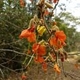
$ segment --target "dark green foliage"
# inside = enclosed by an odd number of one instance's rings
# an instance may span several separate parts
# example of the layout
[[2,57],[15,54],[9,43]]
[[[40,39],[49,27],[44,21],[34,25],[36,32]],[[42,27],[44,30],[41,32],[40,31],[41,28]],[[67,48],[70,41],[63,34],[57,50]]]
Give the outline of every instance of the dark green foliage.
[[[27,49],[27,44],[28,44],[27,40],[21,40],[20,41],[19,36],[22,30],[27,28],[30,20],[31,18],[31,16],[27,13],[27,9],[26,7],[22,8],[19,3],[19,0],[0,0],[0,7],[1,5],[0,9],[1,7],[0,12],[0,64],[4,66],[3,69],[5,68],[6,69],[5,67],[7,67],[14,70],[16,69],[20,69],[22,66],[23,61],[25,57],[25,55],[21,55],[16,53],[15,51],[20,52],[24,53],[23,52]],[[1,69],[1,65],[0,67]]]

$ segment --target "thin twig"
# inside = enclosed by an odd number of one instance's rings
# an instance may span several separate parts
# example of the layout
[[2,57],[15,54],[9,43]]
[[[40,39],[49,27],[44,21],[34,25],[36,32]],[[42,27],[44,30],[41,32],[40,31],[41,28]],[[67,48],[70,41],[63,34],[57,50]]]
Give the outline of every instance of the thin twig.
[[7,20],[4,21],[6,22],[16,27],[16,28],[20,28],[20,27],[11,22]]
[[62,71],[65,77],[67,77],[67,75],[65,73],[63,62],[61,62],[62,66]]
[[0,66],[4,68],[9,70],[10,71],[15,72],[13,73],[17,73],[15,70],[11,69],[0,64]]
[[0,51],[8,51],[13,52],[20,55],[24,55],[30,57],[32,56],[24,53],[22,53],[14,50],[8,49],[0,49]]
[[29,65],[34,57],[34,55],[33,53],[26,67],[29,66]]
[[1,63],[2,65],[10,62],[15,58],[18,54],[16,55],[11,59],[8,60],[8,61]]
[[80,78],[80,76],[77,76],[76,74],[69,72],[65,71],[66,74],[69,74],[74,76],[75,77]]
[[58,1],[54,7],[53,10],[54,11],[59,3],[59,0]]
[[[11,59],[3,57],[0,57],[0,59],[8,60],[9,61],[10,60],[14,62],[20,63],[22,62]],[[6,61],[6,63],[7,63],[7,62]]]
[[[69,76],[73,79],[76,80],[80,80],[80,78],[80,77],[74,74],[75,73],[66,72],[65,70],[65,74]],[[79,79],[77,79],[78,77]],[[76,77],[77,77],[77,78],[76,79]]]

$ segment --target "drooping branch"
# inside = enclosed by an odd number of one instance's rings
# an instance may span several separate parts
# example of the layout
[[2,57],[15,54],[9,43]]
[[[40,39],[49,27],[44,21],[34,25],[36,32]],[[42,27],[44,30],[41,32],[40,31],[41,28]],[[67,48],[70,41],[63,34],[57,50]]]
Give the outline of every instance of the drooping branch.
[[24,55],[30,57],[32,57],[30,55],[23,53],[13,50],[9,49],[0,49],[0,51],[6,51],[13,52],[20,55]]

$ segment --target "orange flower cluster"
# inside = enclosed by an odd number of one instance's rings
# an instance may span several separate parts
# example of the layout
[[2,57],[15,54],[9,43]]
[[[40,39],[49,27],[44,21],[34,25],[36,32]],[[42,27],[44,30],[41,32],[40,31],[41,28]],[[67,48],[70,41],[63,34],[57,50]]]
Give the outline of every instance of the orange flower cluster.
[[35,55],[36,53],[36,56],[35,61],[40,63],[44,62],[44,58],[41,56],[44,56],[46,54],[46,50],[45,46],[44,46],[40,44],[34,43],[32,47],[32,50]]
[[32,51],[39,56],[42,56],[46,54],[46,47],[43,45],[36,43],[34,43],[32,47]]
[[32,50],[35,55],[36,55],[35,60],[35,62],[40,63],[41,63],[42,67],[42,68],[45,72],[47,69],[47,64],[44,59],[43,57],[46,53],[46,49],[45,45],[40,44],[36,43],[34,43],[32,47]]
[[21,38],[25,38],[30,42],[36,42],[36,37],[35,32],[32,31],[32,29],[26,29],[22,31],[19,37],[19,38],[23,39]]
[[[59,30],[59,29],[56,22],[55,21],[50,25],[52,26],[51,29],[48,29],[46,22],[45,24],[46,20],[45,22],[44,17],[49,15],[53,15],[53,13],[48,11],[46,8],[44,11],[45,4],[47,8],[51,8],[51,9],[54,7],[49,4],[50,3],[44,2],[46,0],[40,0],[39,4],[37,5],[40,9],[41,8],[42,11],[40,11],[42,12],[38,11],[42,17],[38,18],[40,16],[34,15],[34,17],[30,20],[29,27],[29,28],[22,31],[19,37],[19,38],[23,39],[24,38],[28,40],[31,44],[31,45],[29,44],[27,51],[27,55],[31,56],[30,57],[30,59],[28,63],[27,64],[27,68],[33,59],[34,57],[34,61],[39,64],[42,65],[42,68],[45,72],[47,69],[47,65],[48,67],[47,63],[48,65],[47,61],[51,61],[53,64],[51,65],[54,65],[53,68],[54,71],[59,74],[61,73],[61,71],[58,64],[58,58],[59,56],[59,60],[60,58],[63,63],[64,61],[67,57],[67,55],[63,48],[66,44],[65,45],[66,36],[64,32]],[[44,35],[43,37],[44,32],[47,32],[51,35],[46,36],[50,39],[48,40],[41,39],[43,40],[40,39],[44,37]],[[25,6],[25,1],[23,0],[19,0],[20,2],[20,6],[23,7]],[[26,80],[27,78],[27,77],[24,73],[22,76],[22,80]],[[50,0],[48,0],[52,2],[53,1],[54,4],[56,5],[59,0]],[[77,68],[80,66],[77,64],[75,64],[75,67]],[[30,0],[32,4],[33,1],[34,0]],[[26,57],[24,62],[25,64],[26,62]],[[38,35],[35,34],[39,33],[38,34]],[[56,54],[59,53],[59,55]],[[45,3],[42,3],[43,2]],[[42,41],[39,41],[40,40]],[[47,49],[49,50],[46,50]]]
[[66,35],[65,35],[63,31],[56,31],[54,36],[50,38],[49,42],[51,46],[53,46],[58,49],[64,46],[65,46]]

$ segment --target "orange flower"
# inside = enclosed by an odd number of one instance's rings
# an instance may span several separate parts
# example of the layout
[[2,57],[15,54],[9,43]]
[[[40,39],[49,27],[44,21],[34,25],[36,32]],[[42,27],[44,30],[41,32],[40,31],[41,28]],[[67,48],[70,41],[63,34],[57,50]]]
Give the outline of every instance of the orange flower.
[[31,32],[31,35],[28,37],[27,38],[29,42],[36,42],[36,36],[34,32]]
[[37,53],[38,47],[39,49],[39,44],[38,43],[34,43],[32,47],[32,51],[35,53]]
[[35,30],[35,25],[32,25],[28,30],[32,32],[36,31]]
[[29,42],[35,42],[36,41],[36,37],[35,33],[30,31],[31,30],[26,29],[22,31],[19,37],[20,38],[24,38],[28,39]]
[[57,64],[54,64],[54,71],[58,73],[59,75],[61,71],[60,70],[60,69]]
[[48,63],[44,62],[42,64],[42,69],[45,71],[47,71],[47,64]]
[[57,41],[56,37],[51,37],[49,41],[50,45],[53,46],[57,46]]
[[21,77],[23,79],[21,80],[26,80],[27,79],[27,75],[26,77],[23,73]]
[[24,0],[20,0],[20,6],[23,7],[25,6],[25,4]]
[[66,36],[63,31],[56,31],[55,34],[55,36],[50,38],[49,42],[51,46],[55,46],[54,47],[59,49],[60,48],[64,46],[65,44],[64,40],[65,41],[66,40]]
[[33,52],[40,56],[42,56],[46,54],[46,50],[45,46],[37,43],[35,43],[34,45],[33,43],[32,50]]
[[57,49],[58,49],[64,46],[62,45],[60,40],[59,40],[55,37],[51,37],[49,41],[50,45],[53,46]]
[[66,44],[63,42],[66,40],[66,36],[63,31],[56,31],[55,34],[56,38],[60,40],[62,44]]
[[44,62],[44,58],[42,56],[38,56],[35,58],[35,62],[42,63]]

